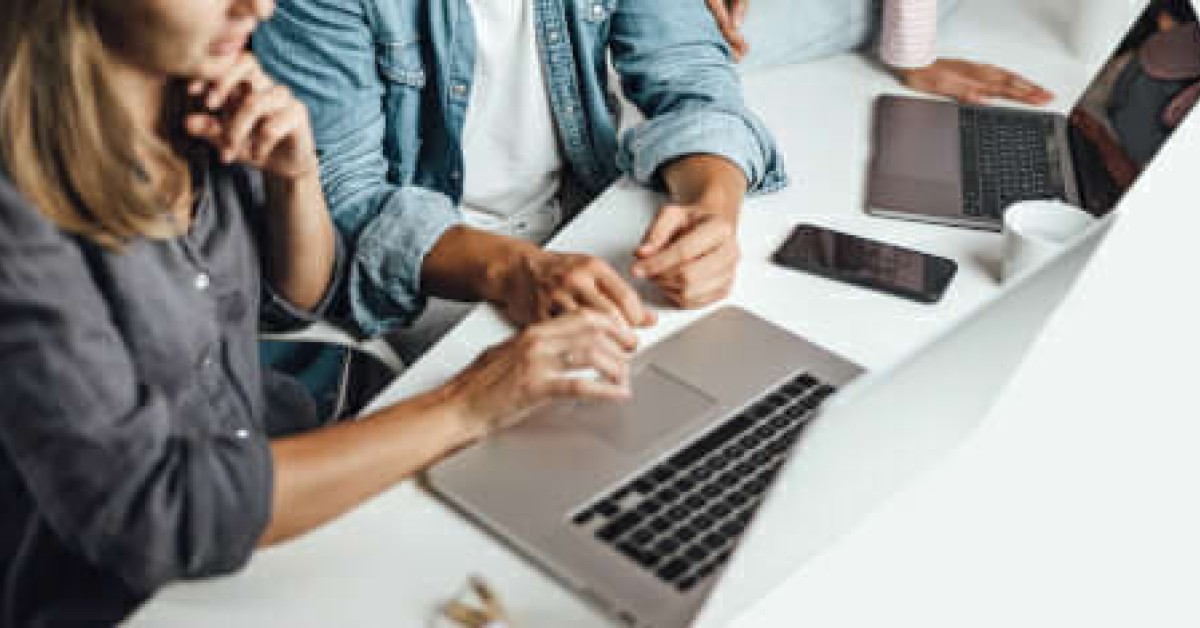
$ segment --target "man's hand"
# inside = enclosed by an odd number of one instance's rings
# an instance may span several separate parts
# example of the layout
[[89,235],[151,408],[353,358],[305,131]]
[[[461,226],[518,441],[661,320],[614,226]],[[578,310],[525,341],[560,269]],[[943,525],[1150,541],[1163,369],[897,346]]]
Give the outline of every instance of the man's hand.
[[620,321],[631,327],[649,327],[657,321],[654,313],[644,307],[636,291],[604,260],[587,255],[552,252],[532,247],[517,257],[495,284],[499,288],[490,299],[502,308],[508,318],[518,325],[527,325],[583,310],[593,310]]
[[895,70],[901,81],[909,88],[935,95],[949,97],[962,102],[973,104],[985,104],[991,99],[1005,99],[1032,105],[1047,105],[1054,97],[1049,91],[1014,73],[999,67],[955,59],[939,59],[932,64],[922,68]]
[[636,261],[632,269],[633,276],[652,280],[674,306],[685,308],[698,308],[727,297],[732,289],[740,256],[737,234],[737,224],[748,183],[741,169],[726,159],[717,155],[697,154],[680,158],[662,168],[661,172],[673,202],[663,206],[635,252]]
[[651,279],[674,306],[684,308],[698,308],[727,297],[732,289],[740,256],[737,238],[736,212],[702,205],[667,204],[663,207],[635,254],[638,259],[633,268],[635,276]]
[[736,60],[740,61],[749,51],[749,45],[740,31],[748,9],[749,0],[706,0],[709,9],[713,15],[722,34],[732,49]]

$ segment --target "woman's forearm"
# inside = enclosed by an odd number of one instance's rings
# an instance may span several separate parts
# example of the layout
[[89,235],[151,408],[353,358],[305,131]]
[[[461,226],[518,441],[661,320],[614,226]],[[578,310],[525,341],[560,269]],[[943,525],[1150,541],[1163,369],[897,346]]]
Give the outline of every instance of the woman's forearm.
[[362,419],[275,441],[271,444],[275,471],[272,518],[260,541],[260,546],[267,546],[299,536],[341,515],[477,437],[461,417],[449,393],[443,388],[387,408]]
[[284,179],[267,175],[268,208],[267,213],[267,237],[268,247],[266,265],[267,276],[275,290],[291,304],[302,309],[313,309],[326,293],[332,278],[335,260],[335,234],[317,172],[295,179]]

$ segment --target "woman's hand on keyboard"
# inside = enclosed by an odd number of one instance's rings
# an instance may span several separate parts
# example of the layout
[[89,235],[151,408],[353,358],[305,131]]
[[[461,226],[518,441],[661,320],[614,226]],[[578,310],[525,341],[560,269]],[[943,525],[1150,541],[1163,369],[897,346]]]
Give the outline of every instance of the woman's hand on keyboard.
[[[466,423],[467,432],[472,439],[478,439],[495,430],[517,423],[542,404],[556,399],[569,398],[621,401],[630,397],[629,355],[637,348],[637,337],[624,323],[610,316],[591,311],[581,311],[528,327],[507,341],[488,349],[470,366],[447,384],[446,391],[456,412]],[[586,369],[595,369],[600,378],[578,378],[571,374]]]

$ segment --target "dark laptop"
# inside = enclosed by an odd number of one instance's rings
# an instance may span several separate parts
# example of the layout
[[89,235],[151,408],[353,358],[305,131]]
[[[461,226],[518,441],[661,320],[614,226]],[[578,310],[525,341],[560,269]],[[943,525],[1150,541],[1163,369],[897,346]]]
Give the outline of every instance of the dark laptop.
[[1023,200],[1059,199],[1083,208],[1097,216],[1105,215],[1191,108],[1200,89],[1200,33],[1194,9],[1188,0],[1155,0],[1139,18],[1073,108],[1070,116],[1014,108],[962,105],[949,102],[889,95],[876,101],[874,151],[868,189],[868,213],[881,216],[1000,231],[1004,209]]

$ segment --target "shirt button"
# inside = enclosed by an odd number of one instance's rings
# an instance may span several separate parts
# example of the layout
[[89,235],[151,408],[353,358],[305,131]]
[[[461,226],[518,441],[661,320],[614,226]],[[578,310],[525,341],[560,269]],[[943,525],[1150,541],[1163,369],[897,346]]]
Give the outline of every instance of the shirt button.
[[462,96],[466,93],[467,89],[465,84],[461,83],[454,83],[451,88],[453,93],[457,96]]
[[201,272],[196,275],[194,279],[194,286],[197,291],[205,291],[211,286],[211,277],[206,273]]
[[559,41],[560,35],[557,30],[551,30],[548,34],[548,38],[551,43],[556,43]]
[[458,181],[462,176],[460,171],[455,170],[450,173],[450,175],[451,179]]
[[565,110],[567,114],[572,115],[576,112],[576,106],[572,104],[568,104],[570,105],[566,105]]
[[592,8],[592,12],[594,16],[598,18],[604,16],[604,8],[599,4],[595,4]]
[[235,437],[239,439],[246,440],[249,436],[249,431],[245,429],[240,429],[235,432]]

